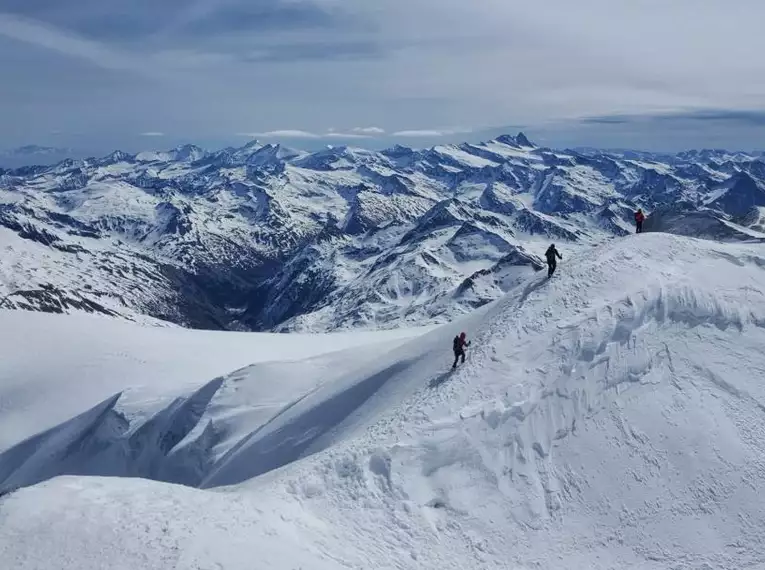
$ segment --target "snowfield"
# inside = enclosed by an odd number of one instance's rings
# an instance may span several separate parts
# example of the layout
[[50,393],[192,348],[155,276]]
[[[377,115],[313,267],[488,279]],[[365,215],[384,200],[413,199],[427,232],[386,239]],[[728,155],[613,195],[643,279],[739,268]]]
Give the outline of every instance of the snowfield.
[[[524,278],[503,297],[450,324],[424,329],[327,335],[268,335],[198,332],[120,324],[105,318],[2,313],[0,329],[0,560],[13,569],[284,569],[634,569],[765,568],[765,287],[765,247],[758,243],[720,243],[659,232],[614,240],[562,260],[551,281],[541,272]],[[451,373],[451,338],[462,329],[471,341],[466,365]]]
[[[310,361],[316,367],[316,357],[345,350],[353,359],[355,354],[363,355],[365,346],[401,342],[428,329],[402,329],[372,333],[294,334],[237,333],[210,331],[195,331],[174,327],[140,326],[97,315],[65,315],[2,310],[0,314],[0,433],[0,452],[19,441],[67,420],[88,408],[122,391],[122,400],[145,402],[192,391],[217,377],[248,366],[293,368],[298,371]],[[290,387],[290,381],[277,379],[264,388],[273,395]],[[312,382],[313,376],[294,380]]]

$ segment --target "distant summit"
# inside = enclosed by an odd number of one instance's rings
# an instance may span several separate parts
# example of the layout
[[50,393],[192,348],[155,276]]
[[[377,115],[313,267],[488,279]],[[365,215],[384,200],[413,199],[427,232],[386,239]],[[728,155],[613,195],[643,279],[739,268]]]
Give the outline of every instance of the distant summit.
[[531,147],[537,146],[531,142],[523,132],[520,132],[516,137],[516,142],[522,146]]
[[521,148],[536,148],[536,145],[530,141],[526,135],[522,132],[519,132],[516,136],[508,135],[502,135],[496,138],[497,141],[511,146],[515,146]]

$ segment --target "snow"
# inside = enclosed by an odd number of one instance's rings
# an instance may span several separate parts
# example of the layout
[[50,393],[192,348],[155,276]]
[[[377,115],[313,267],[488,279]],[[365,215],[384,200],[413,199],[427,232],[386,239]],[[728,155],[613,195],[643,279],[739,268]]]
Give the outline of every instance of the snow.
[[[730,244],[656,233],[627,236],[564,258],[552,280],[534,274],[500,299],[450,324],[418,330],[309,336],[206,333],[120,324],[104,319],[7,313],[0,318],[0,362],[12,364],[0,378],[0,432],[6,447],[19,443],[0,457],[0,482],[10,473],[17,489],[0,499],[0,558],[14,569],[274,568],[569,569],[759,568],[765,565],[765,418],[765,352],[765,251],[761,244]],[[466,365],[451,373],[451,338],[462,329],[471,341]],[[32,445],[21,439],[60,422]]]
[[444,145],[434,147],[434,152],[447,157],[457,162],[473,168],[494,167],[500,165],[498,163],[465,151],[453,145]]
[[[156,323],[157,319],[142,313],[139,307],[144,303],[155,302],[163,297],[175,299],[176,292],[169,290],[169,284],[145,258],[138,256],[125,244],[115,251],[109,249],[110,243],[88,238],[72,240],[81,248],[74,252],[68,252],[28,239],[23,239],[15,232],[0,226],[0,306],[15,308],[14,303],[19,307],[34,306],[34,299],[24,295],[35,294],[52,287],[55,291],[72,291],[66,298],[77,301],[85,299],[119,315],[128,320],[141,323]],[[81,312],[75,308],[61,308],[60,299],[56,299],[48,306],[59,308],[64,311]],[[103,267],[111,263],[121,269],[104,275]],[[147,282],[147,276],[158,280],[153,285]],[[115,280],[115,274],[121,278]]]
[[154,216],[154,209],[160,200],[138,188],[124,182],[115,182],[95,182],[82,189],[68,192],[63,196],[57,199],[67,213],[76,212],[82,220],[90,222],[96,221],[100,218],[120,214],[138,222],[148,224]]
[[[148,327],[95,315],[60,315],[0,310],[0,427],[0,453],[13,444],[56,425],[124,390],[130,392],[130,399],[145,401],[185,390],[193,390],[208,381],[251,365],[308,359],[343,349],[355,349],[371,343],[404,339],[417,334],[417,330],[401,329],[376,333],[343,333],[319,335],[285,335],[258,333],[227,333],[211,331],[195,331],[174,327]],[[30,351],[30,339],[34,339],[34,349]],[[295,395],[288,392],[285,399]],[[274,396],[280,392],[273,389]]]
[[755,207],[748,221],[748,225],[753,229],[761,231],[765,230],[765,207]]
[[631,159],[624,162],[638,167],[643,170],[649,170],[654,172],[658,174],[669,175],[673,174],[671,166],[669,165],[656,162],[649,162]]
[[107,179],[110,177],[117,177],[131,173],[134,169],[134,165],[129,162],[119,162],[117,163],[111,164],[98,168],[98,169],[95,175],[95,179]]
[[496,155],[509,159],[521,159],[533,163],[538,162],[542,163],[542,158],[538,155],[533,154],[528,151],[528,149],[523,150],[515,148],[497,141],[491,141],[489,142],[475,146],[482,148]]

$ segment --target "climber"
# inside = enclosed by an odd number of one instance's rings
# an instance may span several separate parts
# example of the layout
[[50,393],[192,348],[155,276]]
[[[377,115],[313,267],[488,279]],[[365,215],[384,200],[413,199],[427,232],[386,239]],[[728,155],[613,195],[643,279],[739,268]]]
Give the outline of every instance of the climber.
[[642,233],[642,228],[643,222],[645,219],[645,215],[640,207],[634,215],[636,226],[636,233]]
[[466,332],[461,332],[459,336],[455,336],[453,342],[453,350],[455,358],[454,363],[452,369],[456,368],[458,361],[460,357],[463,364],[465,361],[465,353],[464,349],[466,346],[470,346],[470,342],[466,341]]
[[555,247],[555,244],[551,244],[549,248],[547,249],[545,254],[548,266],[548,278],[552,277],[557,265],[557,261],[556,257],[562,260],[562,257]]

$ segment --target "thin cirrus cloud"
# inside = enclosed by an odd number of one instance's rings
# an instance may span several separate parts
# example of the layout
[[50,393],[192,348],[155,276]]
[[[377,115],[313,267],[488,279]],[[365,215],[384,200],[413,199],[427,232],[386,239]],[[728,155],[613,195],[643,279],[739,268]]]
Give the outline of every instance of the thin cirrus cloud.
[[[199,140],[231,137],[245,124],[258,124],[266,136],[309,140],[369,138],[456,139],[466,135],[465,129],[426,128],[430,125],[466,124],[473,133],[498,125],[525,124],[533,137],[534,129],[566,133],[557,140],[576,140],[578,133],[618,132],[625,145],[631,141],[625,117],[685,115],[682,144],[702,144],[713,130],[723,125],[731,140],[756,141],[759,116],[765,109],[765,59],[751,55],[765,51],[765,1],[739,0],[734,5],[716,0],[648,0],[616,3],[611,0],[550,0],[544,4],[503,0],[389,0],[377,3],[335,0],[133,0],[128,4],[96,0],[4,0],[0,5],[0,69],[4,87],[0,92],[0,146],[45,142],[51,131],[81,132],[95,145],[134,137],[134,124],[160,124],[176,137]],[[647,132],[647,139],[661,144],[676,122],[659,120]],[[326,132],[326,124],[382,125]],[[280,128],[287,120],[296,130]]]
[[369,135],[381,135],[385,134],[385,130],[381,128],[377,127],[356,127],[352,129],[353,133]]
[[465,134],[471,132],[471,129],[421,129],[419,130],[403,130],[392,133],[391,137],[416,138],[433,138],[444,137],[459,134]]
[[150,131],[148,132],[144,132],[140,134],[140,136],[145,137],[164,137],[166,133],[154,131]]
[[[49,24],[24,17],[0,12],[0,38],[6,38],[30,46],[34,49],[48,50],[58,55],[86,62],[100,68],[112,71],[128,71],[143,73],[149,71],[130,56],[109,48],[108,46],[81,36],[67,30],[57,28]],[[3,61],[4,66],[9,64]]]
[[[386,131],[378,127],[356,127],[346,131],[338,131],[331,129],[323,133],[318,133],[293,129],[285,129],[262,132],[248,133],[241,133],[240,136],[263,138],[284,138],[307,139],[338,138],[380,138],[386,135]],[[386,136],[392,138],[435,138],[453,135],[471,133],[472,129],[459,128],[461,129],[413,129],[396,131]]]
[[304,139],[362,139],[375,138],[384,134],[385,130],[378,127],[356,127],[346,132],[330,129],[323,133],[318,133],[294,129],[285,129],[262,132],[248,133],[240,133],[240,136],[244,136],[252,138],[277,139],[281,138]]

